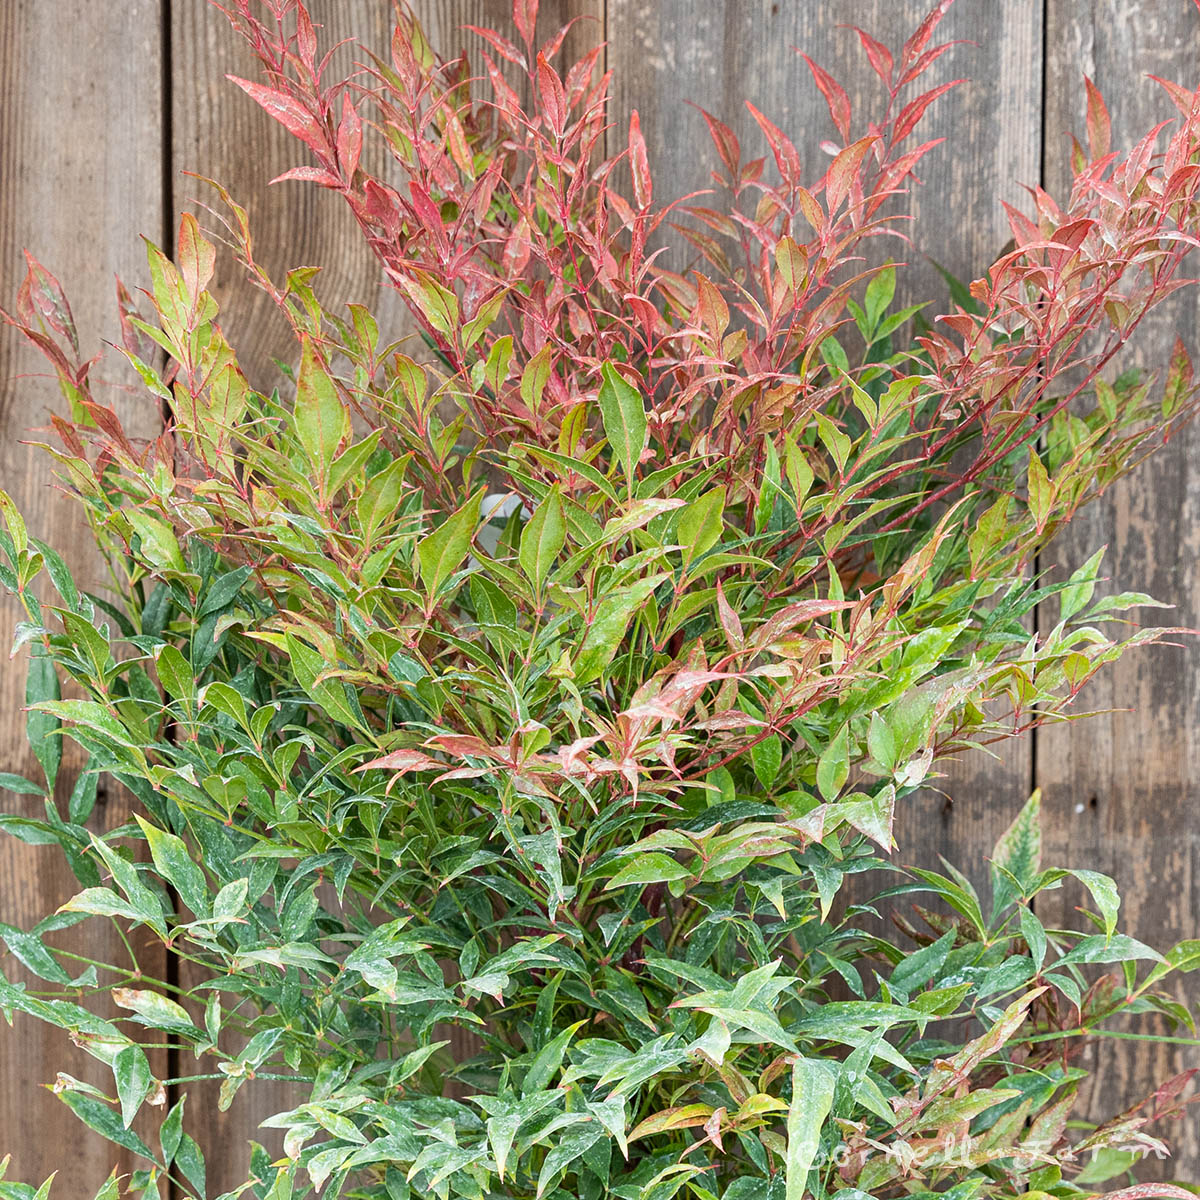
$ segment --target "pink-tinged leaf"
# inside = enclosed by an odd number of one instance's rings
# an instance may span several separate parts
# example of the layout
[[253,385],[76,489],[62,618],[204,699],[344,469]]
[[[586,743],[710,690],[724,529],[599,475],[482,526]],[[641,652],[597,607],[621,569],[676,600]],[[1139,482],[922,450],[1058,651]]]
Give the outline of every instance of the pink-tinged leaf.
[[512,16],[514,25],[528,46],[532,45],[534,37],[539,5],[539,0],[513,0]]
[[907,65],[916,61],[925,49],[935,29],[952,5],[953,0],[939,0],[904,45],[902,49],[902,61]]
[[229,74],[227,78],[241,88],[271,116],[284,126],[287,130],[317,153],[322,155],[327,149],[326,138],[322,126],[300,102],[285,93]]
[[867,135],[844,149],[836,157],[826,173],[826,202],[830,214],[834,214],[849,192],[853,181],[856,177],[863,160],[877,140],[876,135]]
[[342,114],[337,133],[337,155],[345,178],[348,183],[352,180],[360,160],[363,136],[361,119],[348,93],[343,93]]
[[497,106],[507,117],[515,117],[521,112],[521,103],[515,91],[509,84],[490,55],[484,50],[482,54],[493,90]]
[[772,616],[754,635],[754,645],[761,648],[767,646],[784,634],[804,623],[832,613],[853,607],[853,602],[813,599],[797,602],[787,605]]
[[899,87],[906,86],[926,71],[934,62],[959,43],[951,42],[936,46],[928,50],[904,71],[897,85]]
[[202,236],[195,215],[186,212],[181,216],[178,238],[178,260],[181,277],[193,307],[211,279],[215,264],[215,247]]
[[54,331],[67,339],[76,358],[80,354],[77,331],[67,298],[57,279],[26,250],[27,273],[21,287],[19,310],[27,303],[29,307],[28,320],[36,314]]
[[893,58],[887,47],[860,28],[854,27],[871,65],[876,74],[886,83],[890,83],[893,67]]
[[400,749],[365,763],[353,769],[359,773],[374,769],[387,769],[399,772],[431,770],[443,770],[446,764],[419,751],[412,749]]
[[475,179],[475,166],[472,153],[461,120],[455,111],[449,111],[446,121],[446,140],[452,158],[461,171],[470,179]]
[[801,166],[799,156],[793,143],[764,115],[747,100],[746,105],[766,137],[782,179],[789,185],[797,184],[801,176]]
[[287,181],[298,181],[315,183],[328,188],[340,189],[343,181],[337,176],[321,168],[305,166],[290,169],[270,180],[271,184]]
[[595,47],[570,67],[566,76],[565,85],[569,107],[574,107],[581,100],[588,90],[593,72],[605,49],[604,44]]
[[153,353],[153,341],[133,323],[135,319],[142,319],[136,304],[119,278],[116,282],[119,318],[123,348],[145,362],[149,362]]
[[963,83],[964,79],[957,79],[941,85],[917,97],[902,109],[896,121],[893,137],[897,144],[908,136],[920,121],[930,105],[947,92]]
[[629,153],[635,201],[644,212],[650,205],[652,198],[652,181],[648,163],[646,144],[641,132],[639,116],[636,109],[631,112],[629,127]]
[[898,187],[911,172],[922,157],[946,139],[936,139],[921,145],[903,155],[888,167],[883,174],[871,203],[868,207],[868,216],[878,208],[889,192]]
[[1086,120],[1090,155],[1093,161],[1102,158],[1109,153],[1111,142],[1111,120],[1102,96],[1090,78],[1085,76],[1085,84],[1087,100],[1087,113]]
[[717,589],[717,596],[718,614],[721,626],[731,650],[735,652],[740,652],[744,649],[745,641],[742,625],[736,613],[729,604],[725,596],[721,581],[718,578]]
[[845,141],[849,140],[850,135],[851,105],[848,95],[832,76],[806,55],[802,55],[810,70],[819,89],[825,98],[834,124]]
[[317,40],[312,20],[304,4],[297,5],[296,34],[297,49],[302,62],[307,66],[310,72],[314,72],[317,49]]
[[1186,401],[1193,391],[1194,367],[1181,339],[1177,336],[1167,374],[1162,403],[1162,417],[1168,420]]
[[566,97],[562,82],[557,73],[541,53],[537,60],[537,82],[540,105],[553,132],[560,136],[566,124],[567,115]]
[[466,24],[463,28],[477,35],[487,42],[501,57],[523,69],[527,69],[527,59],[514,44],[492,29]]
[[1150,75],[1149,78],[1160,85],[1167,93],[1172,102],[1185,118],[1191,114],[1197,102],[1197,98],[1200,94],[1191,91],[1183,86],[1155,75]]
[[1181,1187],[1172,1184],[1151,1182],[1139,1184],[1115,1191],[1102,1194],[1101,1200],[1149,1200],[1154,1197],[1161,1197],[1167,1200],[1195,1200],[1195,1194]]
[[528,222],[523,216],[507,238],[502,259],[502,268],[506,277],[511,279],[522,274],[530,258],[531,246]]
[[737,138],[729,126],[720,121],[704,110],[700,109],[718,153],[730,176],[730,180],[736,182],[740,165],[740,146]]

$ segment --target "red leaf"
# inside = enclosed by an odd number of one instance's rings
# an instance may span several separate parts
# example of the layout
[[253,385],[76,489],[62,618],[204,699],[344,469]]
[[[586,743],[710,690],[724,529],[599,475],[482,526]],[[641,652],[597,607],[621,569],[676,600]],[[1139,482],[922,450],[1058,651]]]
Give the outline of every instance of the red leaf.
[[939,45],[927,51],[903,73],[898,86],[904,86],[916,79],[934,62],[958,43],[951,42]]
[[531,47],[534,36],[539,4],[539,0],[513,0],[513,22],[527,45]]
[[858,27],[854,27],[872,67],[880,78],[886,82],[890,83],[893,67],[893,58],[887,47]]
[[596,65],[605,49],[604,45],[598,45],[571,66],[568,71],[565,82],[569,106],[573,107],[582,99],[588,88]]
[[313,23],[305,5],[301,3],[297,7],[297,46],[300,58],[312,73],[315,69],[315,60],[317,48],[317,42]]
[[463,28],[479,36],[489,43],[498,54],[508,61],[525,69],[528,61],[515,45],[492,29],[471,25],[464,25]]
[[730,173],[731,182],[736,182],[740,164],[740,145],[733,131],[725,124],[704,110],[700,109],[722,162]]
[[490,55],[484,50],[482,54],[498,107],[506,116],[513,117],[519,115],[521,108],[520,101],[516,93],[508,83]]
[[351,182],[359,164],[362,145],[362,123],[348,93],[343,93],[342,114],[337,133],[337,152],[346,182]]
[[964,82],[962,78],[941,85],[915,98],[902,109],[896,121],[894,132],[894,141],[898,143],[908,136],[920,121],[928,107],[941,96]]
[[640,129],[640,122],[638,113],[636,109],[631,112],[629,127],[629,153],[635,201],[644,212],[650,205],[652,198],[652,180],[648,164],[646,144]]
[[560,136],[565,126],[567,116],[566,97],[562,82],[557,73],[541,53],[537,60],[537,73],[538,91],[541,107],[554,133]]
[[927,15],[910,38],[904,44],[902,51],[902,60],[906,65],[911,63],[921,55],[928,43],[936,27],[951,7],[953,0],[940,0]]
[[511,278],[521,275],[530,258],[530,244],[529,227],[527,221],[522,217],[507,239],[502,259],[502,268],[506,277]]
[[762,130],[772,150],[777,167],[783,180],[790,185],[798,184],[801,174],[801,167],[799,157],[794,145],[777,127],[747,100],[746,106]]
[[1197,94],[1178,84],[1155,75],[1150,75],[1149,78],[1156,82],[1166,90],[1170,98],[1182,115],[1189,116],[1196,104]]
[[819,89],[825,97],[833,122],[844,140],[848,141],[851,115],[851,107],[849,98],[845,91],[829,73],[815,63],[807,55],[803,55]]
[[292,134],[319,154],[327,149],[327,141],[321,125],[301,103],[287,94],[260,84],[229,75],[228,79],[240,87],[270,115],[279,122]]

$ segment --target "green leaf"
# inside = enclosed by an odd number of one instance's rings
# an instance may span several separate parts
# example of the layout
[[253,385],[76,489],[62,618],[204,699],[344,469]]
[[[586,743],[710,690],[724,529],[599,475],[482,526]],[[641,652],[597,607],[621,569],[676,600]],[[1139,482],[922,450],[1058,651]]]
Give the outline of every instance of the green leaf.
[[1012,823],[996,843],[991,856],[992,866],[993,912],[997,914],[1018,898],[1012,880],[1020,887],[1022,896],[1033,886],[1040,868],[1042,839],[1040,825],[1040,790],[1035,790]]
[[645,885],[657,882],[667,882],[691,878],[693,873],[668,855],[655,851],[636,854],[609,882],[605,887],[606,891],[633,885]]
[[634,613],[644,605],[653,591],[667,576],[660,574],[636,582],[605,597],[598,606],[593,620],[588,627],[574,664],[575,684],[580,685],[590,682],[600,676],[616,653]]
[[65,1090],[60,1093],[60,1098],[86,1126],[115,1144],[140,1155],[153,1162],[154,1156],[150,1149],[134,1131],[125,1127],[120,1118],[113,1110],[100,1101],[79,1091]]
[[521,1091],[522,1097],[529,1097],[547,1089],[551,1081],[561,1067],[567,1046],[577,1030],[588,1022],[579,1021],[562,1030],[553,1040],[539,1050],[526,1074]]
[[146,989],[114,988],[111,993],[113,1001],[119,1006],[132,1010],[148,1027],[190,1034],[200,1035],[200,1031],[193,1023],[186,1010],[178,1003],[156,992]]
[[807,1191],[808,1177],[819,1150],[821,1129],[832,1108],[836,1078],[832,1066],[820,1061],[799,1057],[792,1064],[792,1094],[787,1117],[787,1143],[785,1163],[786,1200],[802,1200]]
[[[61,722],[57,716],[45,711],[31,708],[26,713],[26,730],[29,743],[42,768],[47,783],[46,792],[53,793],[62,755]],[[26,704],[33,705],[61,699],[59,679],[53,662],[39,643],[34,643],[31,650],[26,680]]]
[[1086,886],[1096,904],[1104,923],[1106,937],[1111,937],[1115,930],[1118,913],[1121,903],[1115,882],[1111,877],[1095,871],[1083,869],[1077,869],[1069,872]]
[[328,485],[329,473],[341,443],[351,434],[349,413],[310,336],[303,334],[301,361],[297,383],[294,417],[297,436],[304,453],[316,474],[319,495],[324,498]]
[[554,484],[521,532],[518,558],[523,571],[534,587],[535,593],[540,597],[543,586],[566,540],[566,525],[563,513],[560,485]]
[[430,605],[435,601],[447,580],[456,572],[468,555],[480,517],[480,497],[477,493],[418,543],[417,553],[420,576]]
[[1054,502],[1054,487],[1048,476],[1045,466],[1035,447],[1031,446],[1029,452],[1029,460],[1027,478],[1028,508],[1034,517],[1038,533],[1042,532],[1050,518]]
[[66,985],[71,982],[70,977],[35,933],[24,931],[7,924],[0,923],[0,936],[16,959],[37,976],[50,982]]
[[154,1089],[155,1083],[147,1058],[140,1046],[130,1044],[120,1051],[113,1061],[113,1071],[121,1107],[122,1124],[128,1130],[141,1105]]
[[160,1128],[159,1137],[164,1166],[169,1168],[180,1146],[183,1136],[182,1122],[185,1102],[187,1098],[185,1094],[171,1109],[164,1120]]
[[138,555],[154,567],[182,572],[186,569],[179,542],[172,528],[161,520],[140,509],[123,510],[139,541]]
[[680,511],[676,526],[677,541],[683,549],[683,560],[685,568],[695,559],[700,557],[720,541],[724,530],[723,517],[726,493],[724,487],[718,487],[697,498]]
[[1060,594],[1060,620],[1065,622],[1087,605],[1093,594],[1099,566],[1106,549],[1102,547],[1071,575],[1067,585]]
[[647,441],[647,420],[642,396],[639,390],[626,381],[611,362],[605,362],[601,368],[602,382],[597,396],[606,437],[612,449],[614,460],[621,465],[631,493],[637,466]]
[[836,735],[832,738],[819,758],[816,777],[818,790],[826,801],[835,801],[845,784],[849,774],[849,725],[843,725]]
[[193,860],[184,842],[174,835],[160,830],[148,822],[139,814],[135,814],[136,819],[146,837],[154,864],[161,875],[175,887],[184,903],[199,917],[207,916],[208,890],[203,871]]
[[753,746],[750,753],[752,767],[759,782],[765,790],[770,790],[779,773],[782,761],[782,742],[778,735],[772,734]]

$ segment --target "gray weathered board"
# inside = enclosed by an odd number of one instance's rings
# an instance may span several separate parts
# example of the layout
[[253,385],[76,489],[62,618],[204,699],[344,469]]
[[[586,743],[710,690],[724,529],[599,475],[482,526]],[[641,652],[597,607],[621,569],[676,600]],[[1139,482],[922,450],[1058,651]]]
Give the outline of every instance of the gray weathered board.
[[[138,284],[145,273],[139,234],[166,242],[180,209],[210,197],[185,171],[218,178],[249,208],[262,261],[272,270],[319,262],[326,297],[377,304],[396,330],[404,319],[334,197],[297,183],[268,189],[267,180],[301,159],[289,139],[223,75],[254,73],[223,20],[204,0],[2,0],[0,9],[0,305],[12,299],[26,246],[64,280],[87,348],[114,336],[113,273]],[[918,297],[944,295],[930,257],[964,278],[980,272],[1008,240],[1000,201],[1022,202],[1022,183],[1061,188],[1066,174],[1066,130],[1082,125],[1082,74],[1094,77],[1109,98],[1117,135],[1127,138],[1171,113],[1146,72],[1194,83],[1200,54],[1200,18],[1185,0],[957,0],[942,29],[964,42],[938,64],[939,77],[971,80],[940,101],[929,120],[930,135],[948,138],[923,171],[913,246],[893,251],[909,264],[903,290]],[[1194,857],[1200,817],[1190,809],[1200,750],[1200,645],[1183,643],[1129,658],[1090,691],[1091,707],[1118,710],[957,764],[902,815],[899,860],[933,862],[940,852],[981,881],[990,847],[1034,785],[1045,788],[1047,860],[1112,873],[1126,895],[1130,932],[1154,942],[1197,934]],[[657,198],[705,188],[713,162],[702,120],[688,99],[729,121],[748,147],[759,142],[742,101],[750,100],[790,132],[817,175],[829,117],[794,47],[805,50],[845,81],[857,109],[878,99],[850,24],[894,42],[914,26],[927,4],[918,0],[542,0],[546,26],[581,14],[575,45],[606,39],[614,81],[614,138],[637,108],[655,167]],[[1184,626],[1200,624],[1200,489],[1189,469],[1195,432],[1187,432],[1080,521],[1039,566],[1061,572],[1107,542],[1112,587],[1145,589],[1179,605],[1163,619]],[[13,1031],[0,1026],[0,1154],[13,1153],[12,1177],[35,1181],[58,1169],[57,1196],[87,1196],[114,1165],[126,1172],[135,1164],[85,1132],[47,1089],[59,1070],[86,1077],[94,1064],[60,1037],[19,1018]],[[45,460],[19,441],[50,412],[56,397],[31,355],[6,333],[0,337],[0,484],[84,576],[96,568],[70,502],[54,493]],[[229,1113],[216,1114],[211,1091],[192,1088],[188,1123],[208,1154],[210,1195],[244,1179],[250,1138],[274,1144],[255,1124],[278,1097],[244,1088]],[[228,331],[255,383],[269,381],[292,348],[266,297],[245,285],[225,261],[216,286]],[[71,879],[53,852],[0,841],[0,922],[30,924],[69,894]],[[1165,1075],[1200,1063],[1200,1052],[1108,1042],[1094,1056],[1096,1097],[1134,1100]],[[420,0],[415,7],[439,49],[471,43],[462,23],[505,24],[508,0]],[[313,0],[328,43],[347,35],[384,47],[391,0]],[[32,771],[23,736],[23,660],[0,668],[1,770]],[[1135,357],[1146,365],[1162,361],[1177,330],[1194,343],[1197,295],[1188,292],[1141,339]],[[1154,1172],[1193,1178],[1200,1165],[1200,1129],[1194,1121],[1173,1132],[1178,1160]],[[1041,905],[1046,919],[1066,918],[1078,897],[1065,888]],[[155,406],[120,396],[143,434],[155,430]],[[123,801],[116,795],[97,808],[98,829],[121,822]],[[168,970],[160,951],[146,950],[140,964],[149,976]],[[90,950],[100,959],[118,951],[89,925]],[[0,607],[0,641],[10,634],[17,610]]]

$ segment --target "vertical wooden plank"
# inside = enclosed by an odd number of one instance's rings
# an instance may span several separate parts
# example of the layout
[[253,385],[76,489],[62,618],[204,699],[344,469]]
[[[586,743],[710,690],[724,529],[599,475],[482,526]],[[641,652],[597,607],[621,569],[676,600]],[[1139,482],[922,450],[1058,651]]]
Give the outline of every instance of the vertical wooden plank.
[[[1182,645],[1141,650],[1105,672],[1081,697],[1082,711],[1116,709],[1082,722],[1042,732],[1038,740],[1037,771],[1048,825],[1045,857],[1048,864],[1095,868],[1116,878],[1124,899],[1123,920],[1128,932],[1157,947],[1200,933],[1196,891],[1198,742],[1195,723],[1200,694],[1200,648],[1188,637]],[[1144,0],[1136,6],[1109,0],[1082,5],[1066,0],[1050,0],[1048,14],[1046,181],[1051,194],[1064,193],[1069,177],[1067,131],[1084,128],[1084,74],[1099,85],[1111,110],[1115,147],[1126,147],[1154,124],[1177,114],[1147,72],[1194,87],[1200,47],[1200,21],[1190,7],[1165,0]],[[1178,606],[1172,611],[1146,611],[1142,622],[1196,627],[1200,617],[1200,481],[1195,467],[1200,441],[1193,425],[1083,516],[1047,551],[1042,565],[1060,580],[1101,544],[1109,547],[1104,566],[1108,590],[1142,590]],[[1085,1100],[1093,1115],[1111,1114],[1147,1094],[1159,1081],[1200,1062],[1195,1049],[1106,1041],[1084,1063],[1094,1069]],[[1144,329],[1123,363],[1154,368],[1166,362],[1177,331],[1196,350],[1198,298],[1192,289],[1174,297]],[[1200,1121],[1194,1113],[1181,1125],[1161,1130],[1176,1144],[1175,1161],[1143,1164],[1141,1176],[1191,1178],[1200,1164]],[[1077,888],[1067,887],[1038,900],[1039,913],[1048,924],[1066,923],[1086,898]],[[1180,997],[1197,1001],[1195,983],[1183,980]],[[1164,1031],[1161,1019],[1146,1019],[1138,1029]]]
[[[320,265],[317,292],[330,308],[355,300],[373,307],[387,342],[413,330],[397,293],[384,285],[379,270],[341,197],[306,184],[288,182],[269,188],[269,180],[305,160],[306,151],[223,76],[258,77],[258,66],[212,5],[185,3],[173,5],[171,34],[173,62],[173,168],[180,208],[192,197],[207,201],[204,186],[181,175],[184,170],[219,180],[248,209],[255,236],[256,255],[276,280],[295,265]],[[209,1193],[230,1189],[246,1179],[249,1138],[278,1153],[281,1139],[274,1131],[257,1129],[258,1121],[293,1102],[282,1085],[258,1084],[242,1087],[227,1114],[216,1111],[216,1086],[189,1086],[188,1127],[209,1155]],[[222,307],[221,323],[253,384],[268,388],[281,381],[273,360],[293,361],[296,352],[290,332],[267,296],[247,284],[227,256],[220,261],[214,292]],[[479,44],[476,38],[461,29],[466,24],[492,25],[511,32],[511,4],[506,0],[421,0],[412,6],[432,44],[446,56]],[[324,48],[350,37],[386,57],[392,26],[391,5],[374,0],[310,0],[309,7]],[[539,27],[544,37],[575,14],[601,12],[601,0],[544,0]],[[601,22],[594,20],[576,26],[563,53],[600,39]],[[349,46],[338,53],[345,68],[362,58]]]
[[[71,299],[85,353],[95,354],[104,340],[118,340],[113,273],[140,279],[145,259],[138,234],[158,236],[162,226],[161,0],[134,0],[100,7],[85,0],[13,0],[0,6],[0,262],[0,303],[9,307],[25,269],[21,253],[26,247],[59,276]],[[61,1069],[113,1091],[111,1072],[72,1046],[65,1035],[19,1015],[12,1030],[0,1022],[0,1152],[14,1155],[10,1178],[37,1181],[58,1170],[57,1194],[90,1197],[115,1164],[124,1173],[142,1163],[84,1129],[72,1114],[39,1084],[51,1083]],[[48,458],[19,442],[62,404],[53,381],[36,377],[44,364],[11,330],[0,331],[0,485],[13,495],[35,534],[61,551],[84,588],[101,587],[99,564],[75,503],[52,489]],[[56,849],[25,847],[6,837],[0,840],[0,920],[27,928],[79,890]],[[38,767],[24,740],[24,655],[0,671],[0,769],[37,777]],[[122,961],[120,942],[100,921],[89,921],[58,944],[101,960]],[[159,431],[157,404],[115,393],[115,402],[132,433],[151,437]],[[114,795],[95,810],[97,831],[129,820],[129,805]],[[0,606],[0,640],[8,646],[19,610],[6,599]],[[59,787],[68,790],[82,762],[68,742]],[[4,795],[4,808],[40,815],[39,799]],[[151,950],[142,962],[148,974],[162,977],[163,954]],[[106,379],[120,378],[115,364],[107,362],[96,374]],[[10,956],[1,965],[10,978],[20,975]]]
[[[687,0],[609,0],[609,63],[615,74],[614,128],[619,139],[632,109],[638,109],[655,176],[656,201],[711,187],[715,157],[701,116],[684,102],[690,100],[732,125],[747,159],[769,152],[744,103],[750,101],[792,137],[812,178],[818,178],[828,162],[818,143],[834,134],[825,103],[793,46],[832,72],[850,94],[857,127],[882,110],[883,89],[869,69],[851,24],[895,46],[912,31],[931,6],[926,0],[828,0],[820,4],[758,2],[697,5]],[[924,137],[948,139],[923,162],[913,205],[913,245],[891,242],[880,251],[910,264],[901,274],[899,292],[910,299],[934,299],[933,312],[945,302],[946,288],[929,257],[965,280],[981,274],[1009,238],[1001,202],[1022,203],[1021,183],[1036,182],[1040,170],[1041,4],[992,5],[988,0],[958,0],[938,29],[936,40],[966,39],[978,44],[957,46],[933,67],[924,87],[966,75],[970,80],[938,101],[923,123]],[[936,866],[941,853],[978,882],[986,876],[986,855],[1027,794],[1031,775],[1029,743],[1008,742],[997,761],[978,752],[949,765],[947,778],[913,798],[898,823],[898,861]],[[674,244],[675,267],[686,266],[690,258]]]

